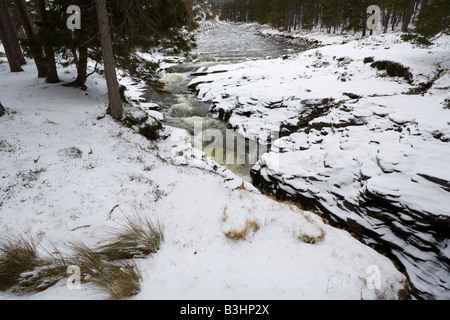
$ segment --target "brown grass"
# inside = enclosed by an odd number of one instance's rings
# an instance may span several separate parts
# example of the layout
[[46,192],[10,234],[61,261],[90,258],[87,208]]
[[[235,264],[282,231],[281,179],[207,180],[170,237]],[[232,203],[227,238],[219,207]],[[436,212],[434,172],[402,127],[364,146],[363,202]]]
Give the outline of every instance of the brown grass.
[[260,227],[259,223],[255,220],[247,220],[244,228],[239,230],[235,229],[229,231],[224,233],[227,238],[236,241],[242,241],[246,240],[250,232],[257,233],[255,232],[259,231]]
[[145,257],[158,251],[164,239],[163,230],[160,224],[155,224],[149,219],[137,216],[126,216],[121,228],[114,230],[112,239],[109,243],[98,248],[92,248],[82,243],[71,243],[69,248],[71,252],[68,256],[64,256],[56,250],[51,254],[42,249],[47,255],[40,255],[38,251],[38,243],[32,235],[17,233],[1,237],[0,242],[0,291],[10,291],[19,295],[28,294],[43,291],[67,277],[67,270],[69,266],[78,266],[81,272],[82,282],[93,285],[109,295],[110,299],[120,299],[132,297],[140,292],[142,276],[140,269],[133,259]]
[[65,273],[64,265],[59,257],[42,257],[38,252],[38,243],[33,235],[25,233],[14,233],[2,237],[0,244],[0,290],[5,291],[10,290],[16,293],[24,294],[43,291],[57,283]]
[[316,244],[324,240],[326,234],[324,230],[316,224],[310,216],[306,214],[304,214],[304,218],[311,224],[315,226],[319,229],[319,234],[318,236],[314,236],[301,234],[298,238],[301,241],[308,244]]
[[163,228],[159,223],[155,223],[148,218],[137,215],[124,215],[124,221],[119,228],[111,230],[112,237],[112,241],[99,248],[99,254],[105,259],[109,261],[138,258],[142,258],[155,253],[159,250],[164,240],[164,235]]
[[4,291],[10,289],[19,282],[22,273],[33,270],[42,264],[37,253],[37,243],[34,237],[24,234],[14,233],[16,234],[4,235],[0,241],[0,290]]
[[107,293],[110,299],[116,300],[120,299],[129,298],[140,292],[142,276],[140,270],[134,261],[107,261],[102,258],[102,254],[91,248],[83,244],[72,244],[73,255],[70,259],[71,263],[81,268],[81,274],[84,275],[84,282],[91,284],[97,287],[103,292]]

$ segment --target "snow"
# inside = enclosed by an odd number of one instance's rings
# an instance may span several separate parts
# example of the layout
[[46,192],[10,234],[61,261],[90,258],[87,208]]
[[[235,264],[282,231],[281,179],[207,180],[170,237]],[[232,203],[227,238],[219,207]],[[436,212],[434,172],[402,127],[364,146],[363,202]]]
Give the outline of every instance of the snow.
[[[408,229],[411,234],[417,233],[420,240],[411,242],[420,247],[435,246],[439,258],[428,252],[419,254],[410,241],[385,231],[385,238],[395,247],[400,247],[417,258],[416,266],[405,260],[408,273],[421,275],[413,277],[415,287],[436,297],[448,298],[448,251],[439,238],[446,237],[445,231],[439,236],[429,238],[433,228],[441,228],[437,225],[431,226],[436,218],[446,222],[450,216],[449,176],[448,163],[450,156],[450,111],[447,106],[450,99],[450,37],[443,35],[430,47],[420,47],[401,41],[399,33],[373,35],[362,38],[352,35],[335,36],[316,33],[300,34],[295,36],[320,41],[321,47],[278,59],[251,61],[208,68],[207,75],[193,79],[191,84],[200,83],[197,87],[199,99],[213,103],[211,110],[213,117],[221,110],[230,115],[229,123],[241,134],[250,139],[257,139],[256,130],[281,131],[285,128],[285,136],[273,144],[271,152],[264,154],[255,168],[266,180],[268,184],[274,183],[288,194],[314,198],[344,221],[353,220],[373,231],[381,221],[360,214],[367,197],[388,202],[399,209],[395,219],[404,211],[420,213],[420,218],[414,217],[420,230]],[[375,61],[388,60],[399,63],[409,68],[413,76],[411,84],[403,78],[387,76],[386,72],[376,70],[363,60],[372,56]],[[323,112],[295,128],[307,111],[322,104]],[[421,264],[420,258],[437,262],[442,271],[436,276],[425,263]],[[435,79],[432,87],[422,94],[413,93],[415,89]],[[357,207],[356,212],[338,206],[342,200]],[[268,29],[261,32],[270,35],[281,35],[278,31]],[[214,73],[219,68],[228,72]],[[397,225],[399,231],[405,226]]]
[[[255,128],[276,131],[284,123],[294,123],[304,109],[304,101],[327,98],[342,104],[342,108],[333,108],[328,114],[316,118],[308,124],[328,130],[350,122],[361,122],[362,126],[353,126],[343,129],[339,139],[336,134],[323,134],[314,130],[308,133],[293,134],[277,143],[293,151],[279,155],[282,164],[276,166],[281,175],[299,175],[303,169],[313,166],[316,173],[327,168],[317,167],[321,159],[342,163],[343,168],[358,159],[354,166],[355,170],[363,163],[365,171],[369,165],[365,159],[377,160],[379,165],[385,172],[402,171],[407,176],[413,176],[421,171],[433,171],[429,174],[449,181],[446,161],[450,151],[447,143],[431,137],[433,132],[440,132],[445,137],[449,136],[450,111],[442,107],[445,99],[449,97],[449,83],[448,71],[439,80],[433,91],[424,96],[407,94],[412,86],[402,79],[380,77],[381,73],[361,61],[366,57],[374,56],[376,60],[390,60],[400,62],[411,69],[417,86],[425,77],[428,81],[434,77],[438,68],[448,69],[450,65],[449,50],[449,41],[443,39],[431,48],[414,48],[411,44],[400,42],[398,34],[386,34],[327,46],[307,51],[285,60],[252,61],[238,64],[208,68],[209,73],[217,69],[229,69],[226,73],[212,74],[194,79],[193,83],[200,80],[205,82],[197,86],[199,98],[214,103],[214,110],[222,109],[233,113],[229,121],[242,135],[256,140]],[[450,216],[447,206],[449,197],[436,190],[424,186],[422,190],[439,209],[435,214]],[[392,123],[404,127],[401,134],[385,130],[392,127]],[[361,96],[361,100],[353,100],[345,96],[346,91]],[[273,101],[282,101],[280,108],[267,108]],[[348,74],[347,81],[341,82],[339,75]],[[410,190],[420,186],[403,189],[405,194],[409,194]],[[386,46],[390,50],[378,50],[378,46]],[[428,163],[428,166],[413,166],[419,163]],[[252,116],[242,116],[246,112],[250,112]],[[268,159],[269,155],[265,155],[262,161]],[[342,62],[338,57],[346,57]],[[315,145],[314,139],[321,141]],[[337,145],[340,149],[333,152]],[[379,154],[374,158],[374,151]]]
[[[105,115],[107,98],[105,81],[97,74],[88,79],[86,92],[37,79],[32,61],[25,66],[25,72],[17,74],[9,73],[4,59],[0,66],[0,98],[8,113],[0,119],[0,229],[3,234],[21,229],[36,234],[43,247],[53,244],[62,251],[73,241],[95,246],[107,241],[106,229],[117,226],[124,214],[139,213],[158,221],[164,226],[165,242],[158,253],[138,261],[143,274],[142,290],[134,299],[373,299],[381,298],[395,299],[405,285],[405,278],[389,259],[351,237],[348,232],[328,226],[317,216],[286,203],[280,203],[259,193],[254,187],[194,149],[186,131],[166,126],[164,133],[166,140],[151,142]],[[0,299],[103,299],[108,298],[95,288],[83,284],[81,290],[68,290],[64,279],[47,290],[37,294],[19,297],[9,293],[0,293]],[[234,228],[242,227],[247,219],[254,219],[261,227],[242,241],[229,240],[224,233]],[[375,264],[382,270],[381,289],[372,291],[366,286],[367,268]],[[126,85],[130,100],[138,101],[143,85],[121,76],[121,83]],[[323,231],[324,237],[313,244],[302,242],[300,236],[317,237]],[[74,69],[60,71],[63,82],[70,82]],[[150,110],[152,116],[160,118],[158,111]]]

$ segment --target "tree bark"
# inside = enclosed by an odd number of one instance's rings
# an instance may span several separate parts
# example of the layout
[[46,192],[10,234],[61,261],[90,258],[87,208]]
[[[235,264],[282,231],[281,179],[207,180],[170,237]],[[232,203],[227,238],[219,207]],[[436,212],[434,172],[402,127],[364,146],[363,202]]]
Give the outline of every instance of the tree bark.
[[27,38],[31,45],[31,54],[35,62],[38,72],[38,78],[45,78],[47,75],[47,68],[44,62],[44,56],[41,47],[37,41],[36,34],[34,30],[29,11],[27,6],[25,0],[14,0],[15,7],[22,23],[23,28],[27,37]]
[[77,77],[75,81],[66,86],[79,87],[83,89],[83,90],[87,89],[85,84],[88,76],[87,74],[88,68],[88,51],[90,39],[90,33],[85,29],[92,29],[91,20],[92,14],[91,9],[95,11],[95,6],[91,0],[79,0],[75,3],[80,7],[83,18],[83,29],[75,31],[74,36],[76,41],[78,45],[77,49],[78,55],[74,49],[74,54],[77,54],[76,62],[77,70]]
[[[47,43],[46,39],[44,37],[41,32],[39,42],[44,41],[44,46],[45,58],[47,69],[47,75],[46,82],[51,83],[56,83],[60,82],[58,75],[55,58],[53,46]],[[45,4],[45,0],[36,0],[36,5],[40,21],[43,25],[47,23],[47,12]]]
[[5,113],[6,112],[4,108],[1,103],[0,101],[0,117],[2,117]]
[[364,0],[362,2],[362,22],[363,26],[362,31],[362,37],[364,37],[366,36],[367,28],[367,2],[368,1]]
[[408,4],[408,7],[404,15],[404,17],[401,30],[402,32],[406,32],[411,21],[412,16],[414,12],[415,4],[415,0],[410,0]]
[[387,11],[385,15],[384,28],[383,33],[387,33],[388,25],[389,27],[389,22],[391,14],[390,10],[387,10]]
[[88,49],[86,45],[82,45],[79,49],[79,54],[77,68],[77,78],[75,81],[76,85],[80,87],[85,87],[85,85],[87,78],[88,53]]
[[110,28],[105,0],[95,0],[99,25],[99,30],[101,42],[105,74],[107,84],[109,105],[108,112],[114,119],[119,120],[122,118],[123,113],[123,109],[116,72]]
[[11,72],[20,72],[24,70],[20,66],[26,63],[24,63],[25,60],[19,43],[16,30],[12,21],[11,15],[5,0],[0,0],[0,38],[3,44],[10,68]]
[[[88,57],[88,49],[87,45],[81,45],[78,49],[78,55],[76,59],[77,73],[77,78],[72,82],[64,86],[73,87],[78,87],[83,89],[83,90],[87,89],[86,84],[85,84],[87,79]],[[77,53],[75,49],[73,55],[76,55]]]

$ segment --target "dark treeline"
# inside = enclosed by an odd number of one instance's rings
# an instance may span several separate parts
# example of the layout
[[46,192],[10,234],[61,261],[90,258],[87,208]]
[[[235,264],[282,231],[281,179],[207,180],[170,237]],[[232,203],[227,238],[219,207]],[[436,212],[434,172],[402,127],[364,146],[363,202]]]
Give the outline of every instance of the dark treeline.
[[319,28],[330,33],[341,33],[345,31],[361,32],[366,36],[366,21],[368,17],[367,11],[368,5],[378,5],[381,9],[382,25],[385,33],[390,29],[395,30],[407,31],[413,21],[419,21],[417,27],[420,34],[429,37],[443,31],[448,32],[450,12],[450,1],[445,0],[336,0],[233,0],[224,4],[222,8],[222,19],[238,22],[256,22],[264,24],[269,24],[276,28],[290,31],[299,29],[310,30],[314,28]]

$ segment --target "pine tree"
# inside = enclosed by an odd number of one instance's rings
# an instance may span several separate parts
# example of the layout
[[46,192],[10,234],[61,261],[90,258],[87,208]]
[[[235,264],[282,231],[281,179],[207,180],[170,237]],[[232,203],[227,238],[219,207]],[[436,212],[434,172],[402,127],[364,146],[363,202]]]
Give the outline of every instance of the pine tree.
[[433,1],[429,0],[420,1],[422,6],[415,22],[415,29],[402,36],[403,40],[409,41],[423,45],[428,45],[432,44],[432,39],[441,34],[450,34],[450,2],[446,0],[437,0]]
[[423,6],[418,16],[416,26],[416,32],[425,38],[429,39],[435,36],[440,33],[450,34],[450,2],[447,0],[436,0],[434,1],[423,1]]

